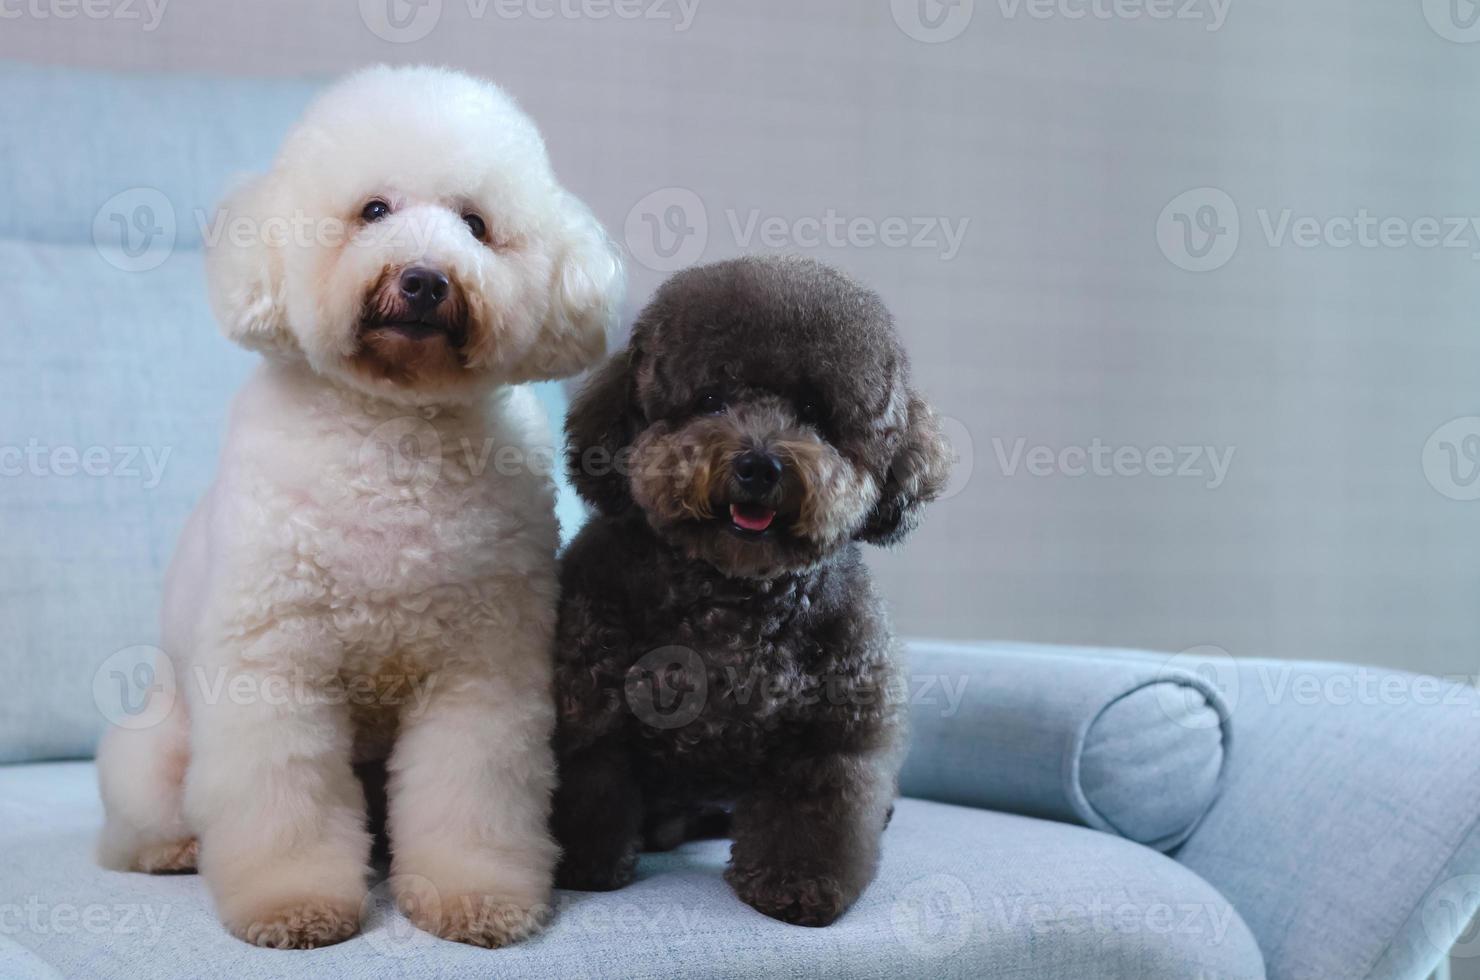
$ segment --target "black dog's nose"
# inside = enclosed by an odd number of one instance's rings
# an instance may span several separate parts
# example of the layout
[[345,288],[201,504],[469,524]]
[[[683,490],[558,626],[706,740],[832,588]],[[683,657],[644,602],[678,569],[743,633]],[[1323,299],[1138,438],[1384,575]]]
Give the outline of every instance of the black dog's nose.
[[742,454],[735,460],[733,468],[735,476],[742,489],[758,494],[768,493],[779,481],[782,474],[782,465],[779,459],[770,454],[751,450]]
[[449,278],[439,271],[423,267],[411,267],[402,272],[399,282],[401,296],[414,313],[424,314],[433,310],[447,297],[450,286]]

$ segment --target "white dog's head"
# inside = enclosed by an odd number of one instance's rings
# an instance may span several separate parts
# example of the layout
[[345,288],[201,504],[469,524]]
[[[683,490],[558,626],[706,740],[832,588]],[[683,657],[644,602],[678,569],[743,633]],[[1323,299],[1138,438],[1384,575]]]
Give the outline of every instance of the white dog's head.
[[320,96],[289,135],[270,172],[247,183],[224,203],[207,267],[212,304],[227,336],[247,347],[283,357],[304,358],[315,371],[369,393],[407,403],[465,401],[495,385],[559,377],[579,372],[604,354],[606,329],[616,314],[622,279],[615,251],[588,210],[556,182],[539,132],[508,96],[492,84],[447,69],[375,67],[350,75]]

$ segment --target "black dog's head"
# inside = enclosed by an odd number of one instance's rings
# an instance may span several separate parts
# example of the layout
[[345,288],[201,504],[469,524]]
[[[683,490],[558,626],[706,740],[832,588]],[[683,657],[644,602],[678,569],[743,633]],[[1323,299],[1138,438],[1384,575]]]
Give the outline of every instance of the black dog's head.
[[908,362],[880,298],[840,273],[810,260],[745,258],[686,270],[665,283],[634,326],[630,344],[594,375],[579,396],[567,420],[568,464],[578,492],[604,513],[617,514],[636,504],[658,535],[730,576],[767,577],[812,566],[854,538],[884,545],[899,540],[917,523],[921,506],[940,492],[950,460],[935,413],[909,387]]

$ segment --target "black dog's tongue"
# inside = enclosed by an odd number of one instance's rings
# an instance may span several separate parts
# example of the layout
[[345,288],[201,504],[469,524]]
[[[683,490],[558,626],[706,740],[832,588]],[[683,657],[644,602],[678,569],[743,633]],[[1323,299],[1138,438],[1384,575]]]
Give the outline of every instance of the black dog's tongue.
[[775,516],[775,511],[767,508],[748,504],[732,504],[730,508],[731,517],[734,525],[744,530],[758,532],[766,530],[771,524]]

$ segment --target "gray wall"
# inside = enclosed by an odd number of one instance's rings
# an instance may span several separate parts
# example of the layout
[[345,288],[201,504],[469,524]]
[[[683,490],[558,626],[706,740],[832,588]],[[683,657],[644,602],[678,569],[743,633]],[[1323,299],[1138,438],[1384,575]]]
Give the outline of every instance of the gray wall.
[[[1480,501],[1469,455],[1480,459],[1480,422],[1441,424],[1480,413],[1480,219],[1480,108],[1480,27],[1448,22],[1449,0],[1118,0],[1076,19],[1090,0],[894,0],[683,0],[616,0],[616,7],[660,16],[597,18],[612,0],[439,0],[413,9],[396,0],[319,4],[293,0],[105,4],[64,21],[53,0],[0,22],[0,56],[91,66],[279,75],[332,73],[375,60],[444,62],[487,74],[509,87],[543,125],[562,176],[631,249],[632,303],[647,297],[668,263],[775,247],[830,259],[878,286],[902,322],[922,386],[949,417],[967,461],[954,492],[906,547],[875,561],[901,630],[911,634],[1133,645],[1175,650],[1211,643],[1235,654],[1358,659],[1455,674],[1480,670],[1474,639],[1480,622]],[[1228,469],[1220,475],[1200,453],[1192,475],[1149,475],[1140,469],[1184,466],[1184,447],[1211,447]],[[1349,248],[1340,222],[1312,234],[1299,222],[1366,215],[1374,221]],[[386,3],[412,13],[404,41],[387,39]],[[860,221],[819,245],[808,217]],[[1099,446],[1106,475],[1077,475],[1080,451]]]

